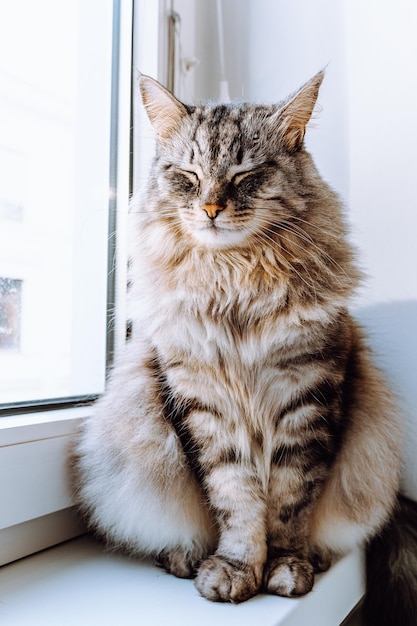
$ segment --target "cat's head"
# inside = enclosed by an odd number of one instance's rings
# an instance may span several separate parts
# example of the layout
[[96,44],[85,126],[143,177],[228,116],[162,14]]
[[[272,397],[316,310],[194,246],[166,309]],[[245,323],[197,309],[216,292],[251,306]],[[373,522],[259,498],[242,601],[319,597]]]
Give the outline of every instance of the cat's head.
[[302,215],[305,205],[303,199],[306,195],[304,169],[311,168],[311,162],[303,147],[305,131],[313,111],[323,77],[322,71],[284,102],[272,105],[257,105],[237,103],[193,106],[183,104],[151,77],[141,76],[140,87],[144,105],[157,136],[158,146],[152,179],[152,192],[158,199],[158,209],[162,219],[176,231],[191,237],[196,244],[211,248],[224,249],[244,246],[250,243],[274,238],[280,223],[285,224],[297,214]]

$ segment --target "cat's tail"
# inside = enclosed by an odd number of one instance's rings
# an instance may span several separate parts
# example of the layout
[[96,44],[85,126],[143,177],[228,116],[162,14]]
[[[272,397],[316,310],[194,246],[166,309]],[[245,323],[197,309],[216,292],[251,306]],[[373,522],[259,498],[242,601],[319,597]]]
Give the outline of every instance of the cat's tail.
[[417,503],[403,496],[399,496],[397,506],[393,516],[388,524],[369,544],[367,551],[367,591],[363,609],[365,626],[417,626]]

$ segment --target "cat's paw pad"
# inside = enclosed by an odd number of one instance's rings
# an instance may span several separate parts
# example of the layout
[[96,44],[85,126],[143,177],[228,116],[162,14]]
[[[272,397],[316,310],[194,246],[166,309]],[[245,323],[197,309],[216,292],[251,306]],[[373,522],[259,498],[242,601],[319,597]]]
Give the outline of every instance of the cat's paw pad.
[[168,572],[180,578],[194,578],[198,565],[201,560],[197,558],[197,556],[188,553],[181,548],[173,548],[171,549],[166,549],[159,554],[156,559],[157,563]]
[[230,562],[220,556],[213,555],[204,561],[200,567],[195,582],[197,588],[201,595],[210,600],[237,603],[244,601],[255,595],[259,591],[261,574],[249,565]]
[[273,594],[287,597],[303,595],[311,591],[314,581],[314,569],[310,562],[294,556],[281,556],[272,559],[266,564],[264,572],[264,587],[267,592]]

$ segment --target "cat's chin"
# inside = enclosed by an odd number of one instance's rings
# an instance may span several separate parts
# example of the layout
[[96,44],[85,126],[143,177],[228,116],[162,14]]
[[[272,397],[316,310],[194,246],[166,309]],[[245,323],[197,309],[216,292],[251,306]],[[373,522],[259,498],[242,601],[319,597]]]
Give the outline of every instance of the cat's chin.
[[249,234],[243,230],[234,230],[215,227],[217,228],[205,228],[193,231],[192,234],[195,240],[199,243],[209,248],[216,249],[224,249],[243,245]]

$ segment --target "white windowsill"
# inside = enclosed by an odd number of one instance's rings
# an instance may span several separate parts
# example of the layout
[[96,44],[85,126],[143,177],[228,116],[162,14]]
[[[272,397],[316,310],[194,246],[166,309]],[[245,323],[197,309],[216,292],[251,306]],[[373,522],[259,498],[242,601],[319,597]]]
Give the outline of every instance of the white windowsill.
[[69,435],[74,433],[81,419],[91,414],[91,406],[77,407],[13,415],[0,418],[0,447],[8,446],[28,442],[54,437]]
[[317,626],[338,626],[363,596],[363,559],[361,553],[355,552],[338,561],[328,572],[319,576],[311,593],[301,599],[288,599],[264,595],[239,605],[212,603],[200,597],[191,580],[178,579],[151,565],[108,552],[88,537],[82,537],[4,567],[0,570],[0,622],[5,626],[68,626],[92,624],[103,626],[165,626],[196,626],[250,626]]

